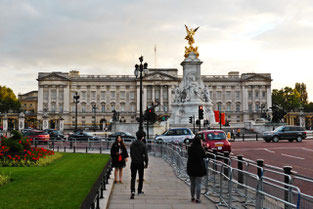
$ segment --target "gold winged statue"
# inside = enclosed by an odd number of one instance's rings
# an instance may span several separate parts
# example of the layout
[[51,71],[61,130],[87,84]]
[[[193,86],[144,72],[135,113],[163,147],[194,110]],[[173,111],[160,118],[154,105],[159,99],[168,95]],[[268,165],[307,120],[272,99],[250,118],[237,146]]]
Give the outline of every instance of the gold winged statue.
[[197,55],[195,56],[198,57],[199,55],[198,51],[198,47],[194,47],[192,46],[194,42],[195,42],[193,37],[195,34],[195,32],[200,28],[198,27],[195,29],[190,28],[190,29],[185,25],[186,30],[187,34],[185,38],[188,41],[189,47],[185,47],[185,58],[187,58],[190,53],[193,52]]

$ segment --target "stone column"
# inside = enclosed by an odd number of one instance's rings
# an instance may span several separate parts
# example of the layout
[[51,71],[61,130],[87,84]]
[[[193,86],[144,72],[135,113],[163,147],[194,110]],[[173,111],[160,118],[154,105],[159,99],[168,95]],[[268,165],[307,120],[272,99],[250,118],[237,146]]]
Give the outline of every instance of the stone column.
[[3,130],[5,133],[8,129],[8,120],[6,112],[3,119]]
[[143,104],[143,108],[142,106],[143,110],[144,111],[147,107],[147,86],[145,86],[147,85],[143,86],[143,96],[142,94],[143,98],[142,100]]
[[43,86],[39,85],[38,94],[38,100],[37,104],[38,103],[37,107],[37,111],[39,112],[43,112]]
[[66,112],[66,113],[70,111],[70,104],[73,99],[72,97],[71,99],[72,94],[71,96],[70,90],[68,85],[64,88],[63,97],[63,103],[64,107],[62,108],[64,108],[64,112]]
[[171,96],[172,92],[171,94],[172,89],[171,91],[171,85],[168,85],[168,112],[172,111],[171,110],[171,106],[172,102]]
[[137,107],[136,112],[139,113],[140,109],[140,86],[137,86],[137,93],[136,97],[137,101]]
[[243,117],[243,121],[247,120],[249,119],[248,104],[248,90],[246,86],[242,86],[242,105]]
[[164,111],[163,106],[163,87],[164,86],[160,85],[160,105],[159,110],[163,112]]
[[58,114],[59,110],[59,88],[60,87],[56,86],[56,110],[55,110]]
[[154,86],[152,84],[152,101],[154,104],[155,100],[155,91],[154,93],[155,89],[154,91]]
[[267,95],[267,99],[266,104],[267,104],[266,108],[270,110],[271,110],[270,107],[272,107],[272,101],[271,90],[271,86],[267,86],[266,90],[267,93],[266,97]]
[[48,112],[52,111],[51,110],[51,89],[52,88],[48,87],[48,95],[49,93],[48,98]]

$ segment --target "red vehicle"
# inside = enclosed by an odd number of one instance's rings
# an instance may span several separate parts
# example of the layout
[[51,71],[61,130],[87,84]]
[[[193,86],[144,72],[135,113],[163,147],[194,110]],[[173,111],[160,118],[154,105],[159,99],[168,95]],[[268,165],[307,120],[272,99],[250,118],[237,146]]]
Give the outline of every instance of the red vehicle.
[[47,133],[43,131],[37,130],[31,130],[24,133],[24,136],[28,139],[37,140],[41,142],[48,142],[50,139],[50,135]]
[[211,149],[215,148],[216,150],[220,152],[227,151],[231,152],[231,145],[229,141],[228,142],[226,134],[224,131],[220,130],[205,130],[197,133],[198,136],[203,140],[203,144],[206,150],[207,149]]

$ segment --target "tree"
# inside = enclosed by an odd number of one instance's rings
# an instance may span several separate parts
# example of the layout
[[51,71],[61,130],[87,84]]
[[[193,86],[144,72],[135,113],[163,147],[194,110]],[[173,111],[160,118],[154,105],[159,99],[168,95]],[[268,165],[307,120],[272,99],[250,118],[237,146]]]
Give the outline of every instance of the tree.
[[0,86],[0,112],[5,113],[3,112],[8,112],[11,110],[15,112],[19,111],[20,107],[20,103],[17,98],[12,89],[8,88],[5,86]]
[[300,95],[299,100],[300,98],[300,103],[303,107],[308,104],[308,94],[306,88],[306,84],[302,83],[296,83],[295,86],[295,90],[297,90],[297,91]]
[[273,117],[272,121],[275,122],[280,122],[281,120],[287,112],[299,110],[300,104],[300,93],[295,89],[290,88],[292,87],[286,87],[279,90],[275,89],[273,89],[272,96],[272,105]]

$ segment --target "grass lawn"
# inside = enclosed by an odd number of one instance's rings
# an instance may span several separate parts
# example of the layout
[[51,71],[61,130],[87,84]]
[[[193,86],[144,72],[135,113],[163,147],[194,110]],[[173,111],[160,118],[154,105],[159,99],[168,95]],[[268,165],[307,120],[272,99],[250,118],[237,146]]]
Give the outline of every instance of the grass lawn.
[[51,209],[49,208],[62,209],[69,208],[78,209],[103,169],[109,158],[109,155],[91,154],[83,154],[63,153],[63,158],[55,161],[47,166],[41,167],[0,167],[0,173],[8,173],[11,177],[11,182],[0,187],[0,209],[40,209]]

